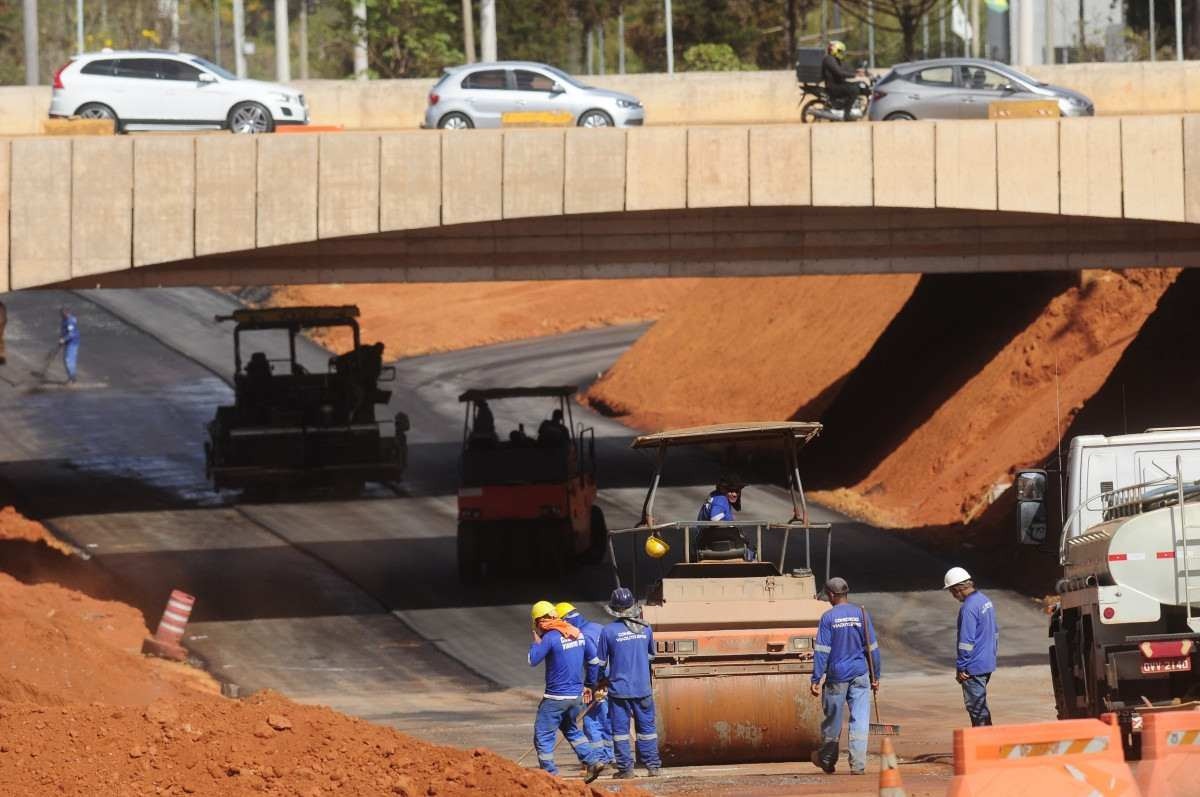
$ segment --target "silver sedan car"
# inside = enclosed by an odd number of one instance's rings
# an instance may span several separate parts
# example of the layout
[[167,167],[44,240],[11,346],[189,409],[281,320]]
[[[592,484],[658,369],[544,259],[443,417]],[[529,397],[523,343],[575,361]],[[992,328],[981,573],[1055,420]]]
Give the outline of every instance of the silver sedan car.
[[1056,100],[1062,116],[1094,116],[1094,104],[1085,96],[1073,90],[1043,83],[1004,64],[990,60],[966,58],[942,58],[898,64],[875,83],[869,115],[870,120],[956,119],[987,118],[989,103],[1015,100]]
[[429,102],[422,127],[456,129],[501,127],[504,114],[516,112],[543,112],[569,114],[572,123],[582,127],[639,126],[644,123],[644,108],[638,99],[630,95],[587,86],[557,68],[542,63],[513,61],[474,64],[446,69],[429,94]]

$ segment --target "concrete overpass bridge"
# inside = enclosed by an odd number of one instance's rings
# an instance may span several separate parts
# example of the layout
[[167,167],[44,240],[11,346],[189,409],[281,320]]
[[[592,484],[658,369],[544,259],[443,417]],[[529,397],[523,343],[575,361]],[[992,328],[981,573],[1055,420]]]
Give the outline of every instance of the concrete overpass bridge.
[[653,129],[347,133],[237,137],[226,134],[13,139],[0,144],[0,291],[52,286],[248,285],[282,283],[598,278],[605,277],[1041,270],[1200,264],[1200,116],[792,126],[663,127]]

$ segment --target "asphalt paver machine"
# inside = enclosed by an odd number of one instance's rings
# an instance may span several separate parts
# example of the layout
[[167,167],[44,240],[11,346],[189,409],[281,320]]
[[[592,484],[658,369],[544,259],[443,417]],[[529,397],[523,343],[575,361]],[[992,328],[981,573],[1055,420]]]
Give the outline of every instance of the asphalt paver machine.
[[[580,560],[597,562],[603,555],[607,531],[602,510],[595,505],[597,472],[594,429],[574,422],[572,408],[576,386],[536,386],[468,389],[458,397],[465,407],[458,501],[457,556],[459,579],[468,584],[484,577],[541,567],[545,572],[561,572]],[[501,435],[491,405],[523,399],[517,406],[523,413],[531,400],[544,405],[534,434],[526,433],[523,423]]]
[[[290,487],[330,487],[351,492],[359,489],[368,481],[391,483],[400,480],[406,465],[408,418],[403,412],[385,420],[378,417],[376,406],[388,404],[392,393],[379,387],[380,382],[394,377],[394,369],[383,367],[383,343],[365,345],[361,343],[356,306],[316,306],[235,310],[231,315],[215,317],[218,322],[234,321],[234,405],[219,407],[208,427],[205,468],[214,487],[251,490]],[[326,372],[310,373],[297,359],[296,338],[304,329],[346,327],[351,331],[353,343],[349,351],[329,358]],[[272,360],[262,349],[242,358],[248,334],[258,343],[260,333],[286,334],[287,357]]]
[[[809,692],[817,624],[830,605],[819,598],[811,561],[811,533],[816,530],[827,534],[825,577],[829,578],[830,524],[811,522],[797,464],[799,450],[821,432],[820,423],[772,422],[697,427],[639,436],[631,447],[654,452],[656,469],[636,527],[609,532],[609,548],[618,587],[621,580],[615,539],[634,534],[634,566],[645,539],[653,536],[670,545],[676,560],[645,595],[644,618],[653,628],[656,648],[652,668],[660,748],[664,763],[671,765],[796,761],[807,761],[820,742],[821,705]],[[654,503],[669,452],[678,447],[782,447],[792,508],[791,517],[781,522],[666,520],[654,516]],[[792,567],[787,558],[790,541],[804,540],[805,566]]]

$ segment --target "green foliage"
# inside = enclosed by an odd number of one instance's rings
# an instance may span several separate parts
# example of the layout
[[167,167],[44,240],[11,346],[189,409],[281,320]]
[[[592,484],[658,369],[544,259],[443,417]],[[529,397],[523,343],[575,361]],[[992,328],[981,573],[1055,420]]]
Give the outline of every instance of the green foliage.
[[[458,16],[446,0],[366,0],[367,16],[365,27],[370,68],[373,76],[383,78],[429,77],[438,74],[444,65],[463,62],[463,52],[455,46],[461,39]],[[356,33],[363,33],[361,23],[353,15],[353,4],[344,3],[344,13],[347,27]]]
[[684,71],[742,71],[755,69],[754,64],[746,64],[741,61],[732,47],[727,44],[719,44],[706,43],[691,46],[684,51],[682,61]]

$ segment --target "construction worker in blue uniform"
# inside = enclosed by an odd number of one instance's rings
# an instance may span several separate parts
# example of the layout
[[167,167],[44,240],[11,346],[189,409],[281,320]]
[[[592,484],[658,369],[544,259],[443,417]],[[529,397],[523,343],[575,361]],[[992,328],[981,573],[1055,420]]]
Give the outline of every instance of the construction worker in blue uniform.
[[650,676],[650,662],[654,654],[654,641],[651,627],[640,618],[640,609],[630,589],[621,587],[613,591],[605,611],[617,619],[605,626],[600,636],[597,657],[608,666],[608,696],[617,771],[613,777],[621,779],[634,777],[634,762],[630,747],[630,723],[633,722],[637,757],[652,777],[659,775],[661,768],[655,719],[655,709]]
[[534,730],[534,743],[540,767],[551,774],[558,774],[553,751],[560,731],[574,749],[580,761],[587,768],[586,783],[595,780],[605,768],[602,753],[592,748],[578,726],[578,719],[591,695],[584,690],[585,665],[596,658],[595,646],[573,625],[557,617],[553,604],[543,600],[532,605],[533,639],[528,656],[530,667],[545,662],[545,690],[536,715]]
[[[833,606],[821,616],[814,646],[815,656],[810,688],[812,695],[821,697],[824,717],[821,726],[821,746],[812,756],[812,762],[828,774],[834,774],[839,754],[839,746],[845,705],[850,709],[848,740],[850,770],[853,775],[865,774],[870,716],[871,691],[877,691],[881,665],[881,658],[873,624],[863,608],[848,602],[849,586],[843,578],[835,577],[826,581],[825,590]],[[868,650],[872,658],[869,664],[867,658]]]
[[[698,521],[731,522],[736,519],[736,511],[741,511],[740,495],[745,483],[735,475],[729,474],[720,477],[714,489],[706,499],[697,516]],[[708,551],[712,553],[720,549],[744,549],[742,559],[753,562],[756,554],[738,528],[701,527],[695,548],[697,552]]]
[[[606,672],[599,657],[593,657],[588,662],[588,674],[585,678],[585,686],[593,687],[593,703],[587,706],[583,717],[582,730],[588,742],[593,748],[602,752],[605,763],[615,762],[608,700],[603,690],[596,691],[597,681],[607,681]],[[582,631],[586,639],[598,649],[599,640],[604,625],[586,619],[573,605],[567,602],[561,602],[555,606],[556,614]]]
[[61,318],[59,345],[63,347],[63,361],[68,383],[73,385],[76,381],[76,367],[80,338],[78,323],[74,315],[65,306],[60,308]]
[[970,575],[963,567],[953,567],[945,575],[944,586],[961,604],[957,620],[956,678],[962,688],[965,706],[973,727],[993,725],[987,702],[987,685],[997,665],[998,638],[999,634],[993,604],[983,593],[976,590]]

